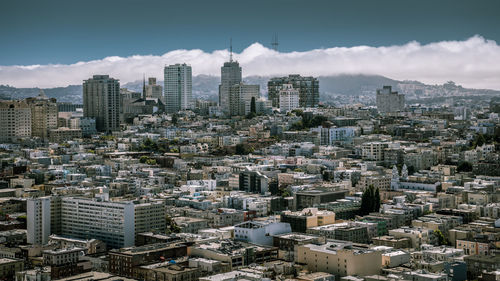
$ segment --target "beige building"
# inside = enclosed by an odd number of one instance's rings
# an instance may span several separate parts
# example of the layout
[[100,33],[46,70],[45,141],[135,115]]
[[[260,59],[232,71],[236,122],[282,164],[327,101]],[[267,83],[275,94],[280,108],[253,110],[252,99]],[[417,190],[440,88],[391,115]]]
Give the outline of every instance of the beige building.
[[378,251],[370,250],[365,248],[355,247],[348,243],[330,242],[322,245],[309,244],[297,246],[297,261],[298,263],[307,265],[307,269],[314,272],[325,272],[341,276],[355,275],[362,276],[378,274],[380,273],[382,262],[381,253]]
[[55,129],[51,129],[49,132],[49,140],[50,142],[59,143],[75,139],[76,138],[81,138],[82,136],[82,130],[80,129],[72,129],[64,127],[63,127]]
[[465,240],[457,239],[456,242],[456,248],[458,249],[462,249],[466,255],[488,255],[490,251],[490,246],[487,240],[483,241],[479,240]]
[[293,232],[300,232],[304,233],[310,228],[325,225],[331,224],[335,223],[335,213],[330,211],[320,211],[316,208],[306,208],[299,212],[295,212],[287,211],[283,212],[280,217],[281,222],[285,222],[290,224]]
[[29,105],[31,109],[31,125],[32,127],[31,131],[32,137],[38,137],[44,140],[49,140],[49,130],[58,128],[58,109],[57,104],[55,98],[48,98],[42,90],[40,90],[40,94],[34,98],[27,98],[26,101]]
[[362,155],[362,159],[366,160],[379,161],[383,161],[384,159],[384,150],[388,147],[388,143],[380,142],[370,142],[362,144],[361,149]]
[[5,280],[14,280],[14,279],[16,272],[18,272],[23,271],[24,267],[24,262],[21,260],[6,258],[1,258],[0,261],[0,279]]
[[0,136],[0,141],[5,142],[11,142],[31,137],[31,110],[28,104],[24,101],[0,101],[0,129],[2,133]]

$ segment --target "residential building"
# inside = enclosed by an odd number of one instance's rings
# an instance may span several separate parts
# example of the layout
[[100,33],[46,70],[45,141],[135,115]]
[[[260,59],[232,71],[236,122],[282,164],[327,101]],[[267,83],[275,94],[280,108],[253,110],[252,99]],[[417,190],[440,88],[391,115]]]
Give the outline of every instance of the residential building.
[[335,213],[328,211],[320,211],[316,208],[306,208],[299,212],[285,211],[281,213],[280,218],[281,222],[289,223],[293,232],[297,232],[306,233],[307,229],[313,227],[330,224],[333,224],[335,221]]
[[168,113],[175,113],[182,110],[190,109],[193,107],[192,92],[192,71],[191,66],[184,64],[177,64],[173,65],[165,66],[164,71],[164,87],[165,111]]
[[109,77],[109,75],[95,75],[91,78],[84,81],[83,85],[84,117],[95,118],[97,131],[102,132],[110,132],[119,130],[120,126],[120,85],[119,80]]
[[273,235],[277,235],[291,232],[290,224],[269,220],[267,221],[249,221],[238,224],[234,226],[234,235],[236,240],[242,241],[258,245],[273,246]]
[[165,210],[163,202],[139,202],[135,203],[130,201],[106,201],[98,199],[93,199],[73,197],[63,197],[61,205],[61,215],[62,235],[69,237],[85,239],[98,239],[106,243],[109,248],[115,248],[126,247],[134,245],[137,234],[155,229],[161,231],[165,231]]
[[318,206],[323,203],[333,202],[339,199],[344,199],[349,190],[330,190],[308,189],[310,190],[297,191],[294,195],[294,199],[296,210],[301,210],[305,208],[314,207]]
[[50,197],[40,197],[38,198],[31,198],[27,200],[27,205],[26,209],[27,215],[27,242],[31,244],[44,245],[48,243],[51,232],[51,201]]
[[240,116],[247,115],[251,110],[251,106],[252,98],[255,102],[259,99],[260,91],[260,85],[249,85],[240,83],[234,85],[229,88],[229,116]]
[[187,245],[182,243],[159,243],[155,244],[151,244],[142,246],[117,249],[109,251],[109,272],[121,276],[133,278],[138,278],[139,271],[136,270],[137,267],[167,259],[179,258],[187,255],[188,251]]
[[382,258],[380,252],[364,248],[356,247],[349,243],[345,243],[338,241],[334,241],[321,245],[311,244],[301,245],[297,247],[297,263],[306,265],[307,269],[316,272],[325,272],[341,276],[355,275],[362,276],[379,274],[382,266]]
[[26,101],[29,105],[31,109],[31,127],[32,125],[31,133],[32,137],[36,137],[40,138],[45,141],[49,139],[49,131],[58,128],[58,109],[57,104],[55,98],[48,98],[42,90],[40,90],[40,94],[34,98],[27,98]]
[[280,92],[285,85],[291,84],[294,89],[298,90],[299,94],[299,107],[317,107],[319,100],[319,79],[312,77],[305,77],[298,75],[289,75],[289,76],[273,78],[268,82],[268,99],[272,101],[272,107],[280,107]]
[[5,280],[15,280],[16,273],[19,272],[23,271],[24,267],[24,261],[20,259],[2,258],[0,258],[0,279]]
[[263,263],[277,259],[278,255],[278,249],[275,247],[271,247],[260,245],[259,246],[243,242],[224,239],[217,242],[211,242],[199,243],[191,247],[190,255],[205,258],[229,263],[232,269],[237,267],[246,266],[255,263]]
[[285,113],[287,113],[299,107],[299,91],[295,89],[294,89],[292,84],[284,84],[279,92],[279,104],[280,112]]
[[377,89],[376,98],[377,110],[381,113],[392,113],[404,110],[405,104],[405,96],[402,94],[398,94],[398,92],[393,92],[391,86],[383,86],[383,89]]
[[50,142],[59,143],[60,143],[72,140],[76,138],[81,138],[82,136],[82,130],[80,129],[72,129],[64,127],[62,127],[55,129],[51,129],[49,132],[49,138]]
[[14,100],[10,101],[0,101],[0,130],[3,132],[0,136],[0,141],[5,142],[14,142],[22,139],[26,139],[31,137],[31,133],[32,127],[31,109],[29,105],[24,101],[19,101]]
[[164,101],[163,92],[163,88],[161,85],[157,85],[156,82],[156,78],[152,77],[151,77],[149,78],[148,79],[148,83],[145,87],[145,99],[160,99],[163,103]]
[[267,176],[258,171],[253,171],[249,170],[247,171],[241,171],[239,174],[239,190],[241,190],[252,193],[257,193],[264,194],[268,192],[269,180]]

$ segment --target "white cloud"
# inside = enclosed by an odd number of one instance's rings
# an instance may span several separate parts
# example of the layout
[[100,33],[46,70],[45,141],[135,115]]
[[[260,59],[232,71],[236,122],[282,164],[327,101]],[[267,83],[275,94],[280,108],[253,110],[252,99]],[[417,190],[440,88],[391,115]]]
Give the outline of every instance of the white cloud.
[[[302,52],[276,52],[258,43],[254,43],[238,54],[234,54],[234,58],[240,62],[244,76],[255,75],[274,75],[295,73],[314,76],[342,74],[377,74],[400,80],[418,80],[425,83],[436,84],[452,80],[466,87],[500,89],[500,47],[495,41],[487,40],[480,36],[475,36],[463,41],[444,41],[422,45],[417,42],[410,42],[404,45],[377,47],[364,46],[318,49]],[[192,66],[194,74],[220,75],[220,67],[229,57],[228,50],[219,50],[209,53],[199,50],[174,50],[161,56],[145,55],[136,55],[128,57],[113,56],[98,60],[65,65],[0,66],[0,84],[7,84],[19,87],[46,87],[63,86],[80,83],[94,74],[106,74],[119,79],[124,83],[142,79],[143,72],[148,76],[154,76],[162,80],[164,65],[176,63],[187,63]]]

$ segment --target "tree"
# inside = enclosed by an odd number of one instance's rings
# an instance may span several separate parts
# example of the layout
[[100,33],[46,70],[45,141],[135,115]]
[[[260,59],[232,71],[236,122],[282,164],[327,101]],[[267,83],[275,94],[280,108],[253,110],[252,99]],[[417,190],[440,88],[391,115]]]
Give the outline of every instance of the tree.
[[471,172],[473,168],[472,164],[466,161],[459,163],[458,168],[457,166],[457,171],[460,172]]
[[246,155],[250,152],[249,151],[245,146],[244,144],[237,144],[235,147],[235,154],[240,155]]
[[438,230],[434,230],[433,234],[437,239],[437,243],[439,246],[443,245],[447,245],[449,244],[447,240],[444,236],[440,229],[436,229]]
[[149,157],[145,156],[141,156],[139,160],[141,164],[142,163],[146,163],[149,159]]
[[290,112],[294,113],[296,116],[303,117],[303,110],[299,109],[295,109]]
[[361,201],[360,214],[362,215],[366,215],[370,213],[371,212],[378,212],[380,209],[380,199],[379,188],[375,189],[373,185],[371,185],[363,192]]
[[378,187],[375,191],[374,196],[374,210],[372,210],[376,212],[380,211],[380,192]]
[[177,114],[173,114],[172,117],[172,123],[173,125],[177,125],[178,121],[178,117]]

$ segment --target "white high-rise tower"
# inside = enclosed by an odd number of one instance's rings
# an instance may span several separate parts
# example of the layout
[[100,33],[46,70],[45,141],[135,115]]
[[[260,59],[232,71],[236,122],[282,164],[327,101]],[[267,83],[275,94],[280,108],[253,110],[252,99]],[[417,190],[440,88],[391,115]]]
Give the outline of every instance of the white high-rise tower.
[[164,89],[165,109],[167,113],[175,113],[181,110],[191,109],[193,104],[192,99],[192,70],[191,66],[184,64],[177,64],[173,65],[165,66],[164,71]]

